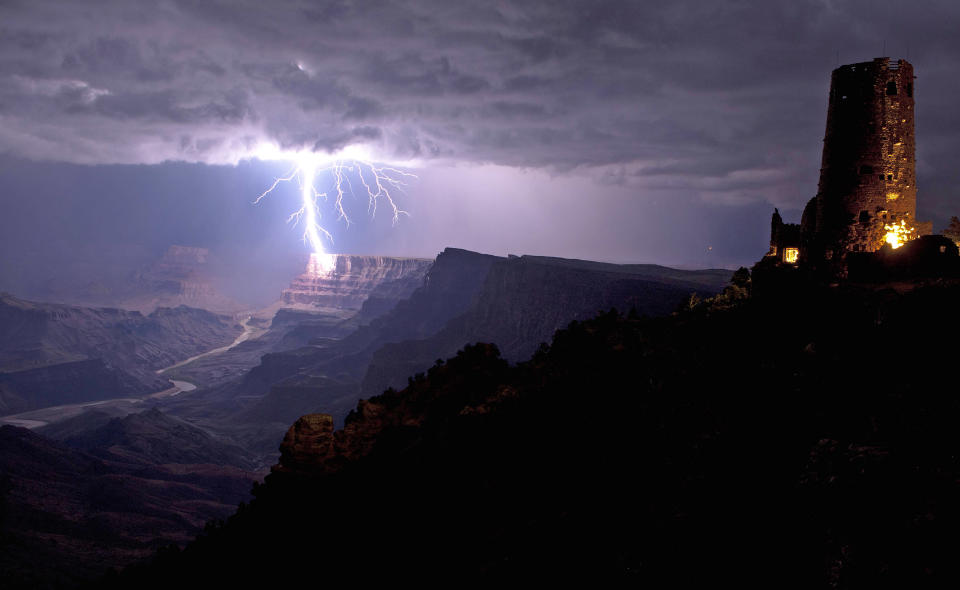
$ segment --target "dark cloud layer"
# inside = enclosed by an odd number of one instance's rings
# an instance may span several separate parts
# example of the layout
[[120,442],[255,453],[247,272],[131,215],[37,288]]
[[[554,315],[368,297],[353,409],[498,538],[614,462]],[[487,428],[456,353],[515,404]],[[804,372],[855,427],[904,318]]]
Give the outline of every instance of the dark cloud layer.
[[[381,126],[385,154],[403,144],[434,145],[436,153],[456,159],[539,166],[595,165],[631,161],[654,146],[668,158],[694,142],[723,148],[768,139],[755,133],[754,121],[765,120],[782,132],[784,150],[792,149],[798,130],[822,119],[823,89],[838,49],[843,61],[869,59],[882,51],[882,40],[901,55],[910,44],[921,74],[932,64],[922,62],[956,55],[955,24],[960,13],[955,3],[804,0],[790,1],[557,2],[343,1],[54,1],[4,2],[0,73],[5,78],[2,114],[11,129],[3,135],[2,149],[32,157],[102,163],[174,159],[220,161],[238,156],[248,138],[275,139],[282,143],[327,144],[326,135],[342,136],[353,125]],[[206,153],[180,152],[179,141],[162,141],[185,133],[219,140]],[[43,132],[52,126],[67,136],[58,141]],[[70,147],[78,142],[93,148],[80,155]],[[97,130],[105,133],[101,141],[90,141]]]
[[840,63],[867,61],[884,53],[913,61],[917,75],[920,214],[940,222],[955,212],[960,122],[953,100],[960,92],[960,38],[956,34],[960,5],[952,1],[802,0],[712,1],[543,0],[522,2],[233,0],[81,1],[8,0],[0,4],[0,154],[17,158],[86,164],[184,162],[231,163],[251,155],[260,141],[271,141],[285,148],[333,151],[362,142],[383,159],[420,160],[423,166],[493,165],[593,177],[599,187],[629,187],[640,198],[717,206],[776,205],[796,212],[816,189],[830,70]]

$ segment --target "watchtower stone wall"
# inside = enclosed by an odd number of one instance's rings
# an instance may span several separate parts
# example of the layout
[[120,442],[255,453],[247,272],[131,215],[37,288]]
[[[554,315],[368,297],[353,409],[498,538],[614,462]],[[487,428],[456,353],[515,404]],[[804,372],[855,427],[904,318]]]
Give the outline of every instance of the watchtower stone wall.
[[929,225],[916,222],[916,198],[914,108],[914,77],[912,65],[903,59],[893,62],[888,58],[877,58],[872,61],[842,66],[833,71],[818,193],[804,214],[803,226],[804,258],[840,260],[847,252],[874,252],[884,245],[890,226],[899,226],[906,240],[930,232]]

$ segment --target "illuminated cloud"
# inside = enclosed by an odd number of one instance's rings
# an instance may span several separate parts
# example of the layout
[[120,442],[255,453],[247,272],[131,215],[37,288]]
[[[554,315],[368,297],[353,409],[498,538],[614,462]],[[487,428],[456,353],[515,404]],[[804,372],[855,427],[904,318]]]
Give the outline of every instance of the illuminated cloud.
[[[567,2],[333,1],[329,2],[170,0],[160,2],[31,0],[0,5],[0,153],[34,159],[81,163],[236,162],[267,140],[289,150],[336,151],[353,144],[366,144],[381,158],[546,168],[553,171],[584,170],[607,183],[634,183],[652,191],[683,189],[722,203],[762,199],[797,207],[809,197],[817,171],[830,69],[836,65],[838,49],[843,62],[871,59],[881,51],[880,39],[888,39],[889,53],[899,56],[909,50],[923,80],[917,83],[924,112],[933,111],[936,95],[954,96],[955,77],[937,71],[946,55],[958,56],[953,24],[960,8],[948,1],[912,4],[802,0],[795,2]],[[920,167],[942,165],[935,157],[924,158],[923,144],[939,140],[927,134],[920,143]],[[946,129],[934,134],[949,142]]]

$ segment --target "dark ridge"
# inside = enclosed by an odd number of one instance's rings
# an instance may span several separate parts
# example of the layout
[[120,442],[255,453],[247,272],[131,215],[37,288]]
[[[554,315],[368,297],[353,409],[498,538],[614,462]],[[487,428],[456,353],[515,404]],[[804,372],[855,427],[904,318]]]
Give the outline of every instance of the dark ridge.
[[955,587],[958,583],[960,447],[960,402],[948,378],[956,351],[934,339],[917,337],[919,326],[937,325],[943,335],[959,333],[958,285],[921,285],[902,295],[888,289],[805,287],[738,302],[735,290],[672,317],[647,319],[610,312],[569,326],[526,362],[511,368],[491,345],[474,345],[410,380],[404,391],[390,391],[360,404],[341,432],[304,439],[288,438],[285,462],[255,490],[256,498],[225,523],[213,526],[183,552],[163,552],[149,568],[133,568],[101,585],[167,587],[175,582],[282,585],[319,577],[329,584],[415,583],[454,586],[516,582],[683,587],[733,586],[866,588]]

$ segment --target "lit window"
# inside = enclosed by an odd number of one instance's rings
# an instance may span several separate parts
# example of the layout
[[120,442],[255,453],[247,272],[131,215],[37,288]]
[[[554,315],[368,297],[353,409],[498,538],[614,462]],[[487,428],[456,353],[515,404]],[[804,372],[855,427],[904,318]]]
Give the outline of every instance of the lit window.
[[784,248],[784,262],[791,264],[795,264],[797,262],[799,255],[799,248]]

